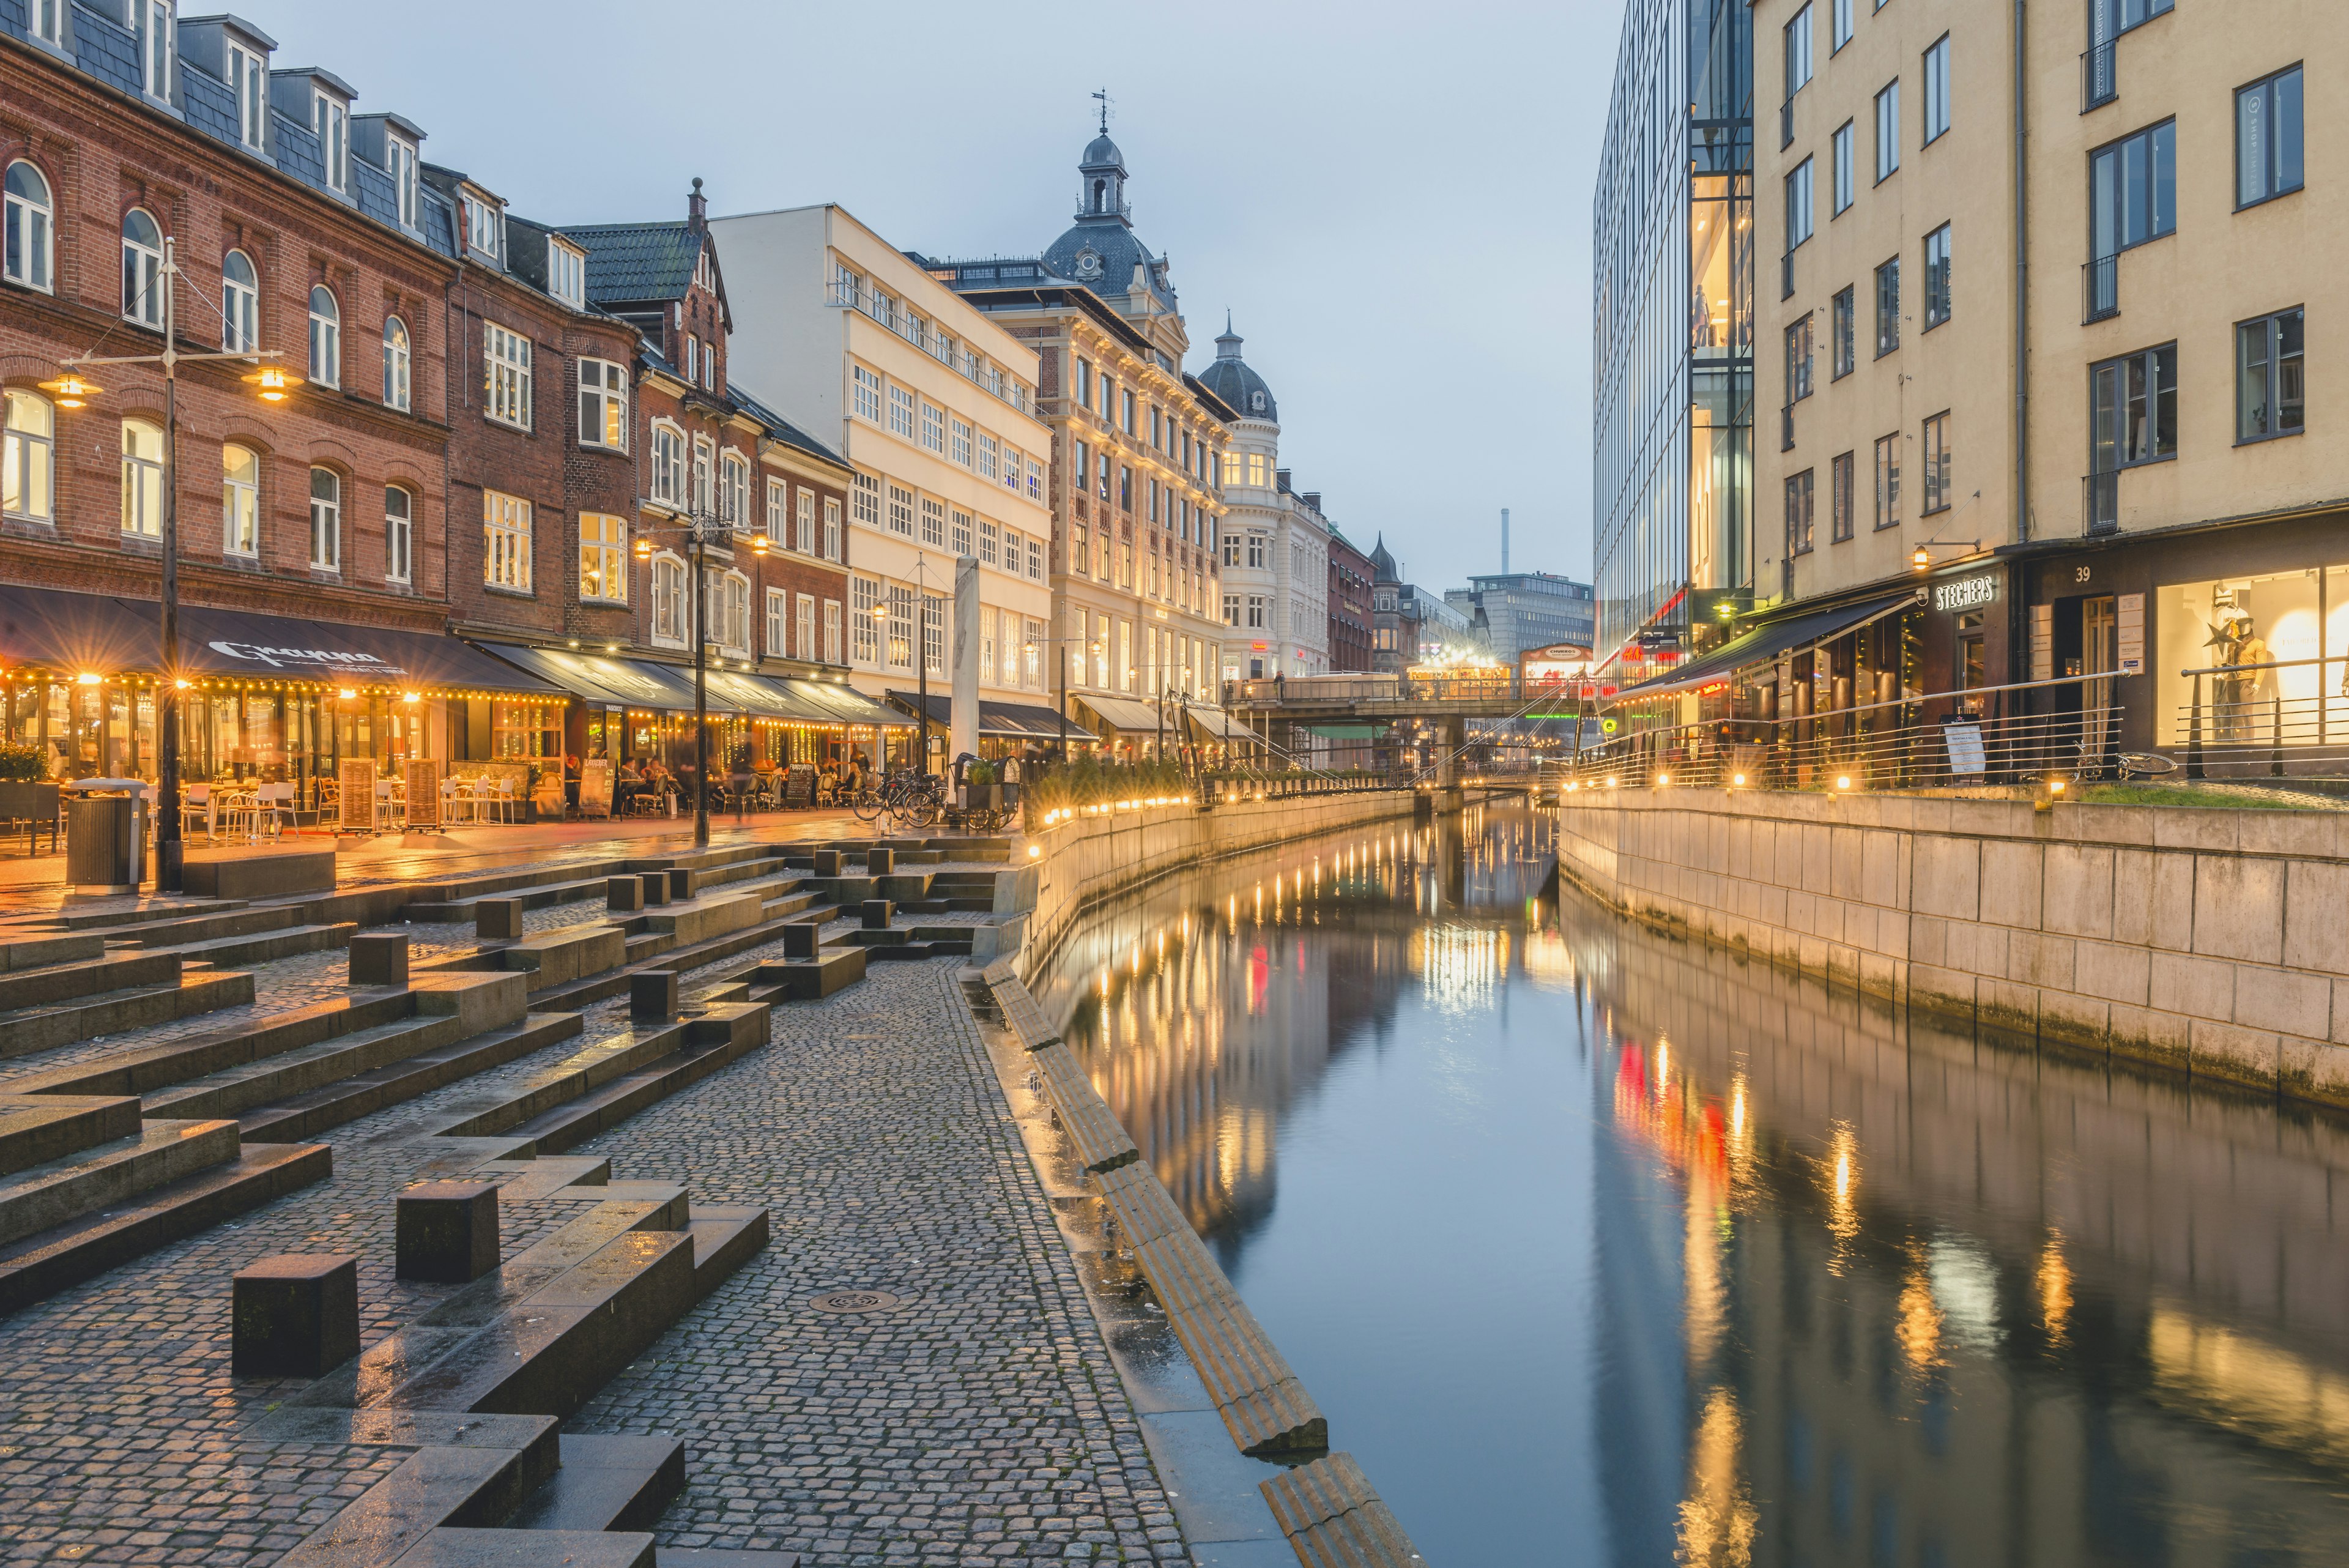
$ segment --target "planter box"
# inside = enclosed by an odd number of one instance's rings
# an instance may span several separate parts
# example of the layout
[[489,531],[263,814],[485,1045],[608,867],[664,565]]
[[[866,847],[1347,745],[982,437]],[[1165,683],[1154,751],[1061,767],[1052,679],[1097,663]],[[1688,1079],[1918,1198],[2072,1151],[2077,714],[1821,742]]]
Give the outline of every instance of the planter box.
[[61,786],[55,782],[35,781],[0,781],[0,820],[25,820],[53,823],[59,818]]

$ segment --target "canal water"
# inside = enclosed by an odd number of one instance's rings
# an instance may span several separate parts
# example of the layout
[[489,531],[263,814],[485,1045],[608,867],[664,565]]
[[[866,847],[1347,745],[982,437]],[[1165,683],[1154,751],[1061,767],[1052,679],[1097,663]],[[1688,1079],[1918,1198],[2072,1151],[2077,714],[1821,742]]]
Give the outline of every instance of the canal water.
[[1384,826],[1166,880],[1088,918],[1058,952],[1041,998],[1129,1130],[1422,1550],[1440,1568],[1495,1564],[2202,1565],[2233,1568],[2349,1562],[2349,1132],[2341,1122],[1894,1016],[1882,1006],[1635,928],[1568,893],[1557,909],[1535,901],[1552,856],[1546,815],[1495,806],[1429,826]]

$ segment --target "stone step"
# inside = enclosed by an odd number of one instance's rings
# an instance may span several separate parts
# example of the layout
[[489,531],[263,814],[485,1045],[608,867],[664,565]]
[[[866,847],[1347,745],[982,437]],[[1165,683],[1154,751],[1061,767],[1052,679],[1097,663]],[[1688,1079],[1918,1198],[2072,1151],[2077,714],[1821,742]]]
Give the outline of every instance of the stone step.
[[415,1001],[407,991],[373,990],[274,1014],[266,1020],[160,1045],[126,1048],[65,1067],[29,1073],[0,1082],[0,1092],[11,1094],[75,1094],[140,1095],[193,1077],[411,1015]]
[[67,910],[50,919],[49,925],[71,931],[111,930],[159,921],[223,912],[246,908],[246,900],[236,899],[179,898],[145,900],[132,905],[96,910]]
[[455,1016],[408,1017],[196,1077],[143,1096],[147,1116],[239,1116],[258,1106],[326,1085],[419,1053],[450,1044],[463,1037],[462,1021]]
[[657,1568],[654,1536],[645,1532],[509,1530],[443,1526],[430,1531],[397,1560],[401,1568]]
[[[61,1004],[0,1012],[0,1057],[21,1056],[86,1040],[97,1039],[252,1002],[254,995],[254,975],[242,971],[204,971],[182,975],[166,983],[137,985]],[[173,955],[159,955],[176,971],[180,961]]]
[[0,928],[0,971],[13,971],[99,960],[105,955],[106,939],[102,933],[63,933],[50,927],[12,924]]
[[761,963],[741,976],[728,990],[740,995],[713,996],[711,1000],[737,1000],[763,1002],[818,1000],[864,980],[870,952],[862,947],[845,947],[821,950],[812,959],[787,959]]
[[156,920],[124,929],[105,938],[111,946],[153,949],[284,929],[302,922],[299,909],[285,906],[233,906],[224,909]]
[[459,1106],[459,1118],[440,1131],[448,1136],[474,1137],[512,1132],[539,1141],[527,1128],[543,1127],[550,1153],[562,1150],[768,1043],[771,1011],[762,1004],[714,1004],[704,1014],[668,1023],[641,1025],[594,1043],[501,1096]]
[[910,914],[991,913],[994,908],[992,895],[984,897],[965,897],[934,898],[900,901],[896,907],[899,912]]
[[648,969],[688,972],[781,940],[783,927],[807,919],[803,911],[796,911],[702,942],[682,945],[664,932],[629,939],[626,961],[619,969],[569,985],[533,995],[534,1003],[543,1009],[581,1008],[629,992],[629,976]]
[[0,1245],[7,1244],[233,1158],[240,1146],[233,1123],[222,1120],[149,1120],[122,1136],[23,1169],[0,1179]]
[[696,1300],[706,1297],[751,1257],[767,1246],[770,1236],[770,1213],[765,1208],[704,1206],[696,1210],[687,1228],[695,1250],[694,1268]]
[[656,1549],[655,1568],[799,1568],[803,1560],[797,1552],[704,1548],[684,1548],[662,1546]]
[[140,1255],[330,1175],[332,1156],[326,1145],[272,1145],[238,1152],[233,1159],[0,1249],[0,1313],[12,1312]]
[[516,1134],[532,1138],[541,1152],[561,1153],[715,1073],[750,1050],[750,1042],[720,1041],[688,1044],[662,1057],[642,1071],[626,1075],[576,1099],[534,1116],[513,1129]]
[[1309,1568],[1425,1568],[1425,1562],[1350,1455],[1340,1450],[1293,1468],[1258,1483],[1260,1490],[1299,1561]]
[[561,1468],[505,1522],[510,1530],[583,1532],[649,1532],[686,1484],[686,1445],[673,1437],[564,1435],[559,1440]]
[[273,1440],[326,1447],[414,1444],[416,1451],[278,1560],[279,1568],[387,1568],[440,1528],[492,1525],[506,1517],[554,1473],[558,1442],[556,1424],[544,1418],[482,1417],[440,1412],[331,1411],[286,1406],[264,1419]]
[[250,1110],[240,1118],[240,1135],[249,1143],[278,1143],[305,1139],[389,1106],[401,1103],[578,1035],[583,1023],[578,1013],[530,1014],[523,1024],[473,1035],[454,1044],[427,1050],[289,1098]]
[[327,949],[347,947],[357,927],[353,921],[326,924],[290,925],[279,929],[218,938],[156,950],[175,954],[187,961],[228,966],[259,963]]
[[0,1096],[0,1176],[10,1175],[103,1144],[135,1136],[139,1130],[139,1106],[135,1096]]
[[1066,1044],[1054,1043],[1032,1051],[1030,1059],[1040,1075],[1054,1106],[1058,1123],[1074,1148],[1078,1163],[1089,1172],[1101,1173],[1129,1164],[1140,1158],[1138,1148],[1107,1106]]
[[0,972],[0,1013],[48,1007],[131,988],[164,985],[180,978],[182,965],[178,958],[164,954],[116,954],[85,961],[58,963]]

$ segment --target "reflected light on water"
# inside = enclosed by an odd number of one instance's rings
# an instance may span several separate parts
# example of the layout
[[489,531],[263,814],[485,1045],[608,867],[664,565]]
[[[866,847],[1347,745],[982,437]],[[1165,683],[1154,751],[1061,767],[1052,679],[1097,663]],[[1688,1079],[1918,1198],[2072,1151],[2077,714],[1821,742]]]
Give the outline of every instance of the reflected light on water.
[[1679,1507],[1677,1563],[1704,1568],[1745,1568],[1751,1562],[1759,1521],[1742,1473],[1743,1424],[1735,1397],[1728,1387],[1713,1388],[1692,1435],[1686,1492]]
[[2064,1256],[2062,1234],[2051,1231],[2043,1247],[2035,1272],[2035,1287],[2042,1323],[2050,1344],[2059,1346],[2066,1342],[2073,1303],[2073,1279]]
[[1923,1246],[1913,1242],[1909,1247],[1909,1265],[1903,1272],[1901,1287],[1896,1309],[1895,1337],[1910,1368],[1920,1374],[1941,1364],[1941,1314],[1935,1300]]

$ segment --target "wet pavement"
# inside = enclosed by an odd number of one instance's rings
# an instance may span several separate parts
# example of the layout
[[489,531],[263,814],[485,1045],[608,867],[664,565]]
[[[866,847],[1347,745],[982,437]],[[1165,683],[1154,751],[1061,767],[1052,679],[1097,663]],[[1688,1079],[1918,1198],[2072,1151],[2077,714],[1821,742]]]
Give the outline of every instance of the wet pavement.
[[1898,1015],[1876,1003],[1640,929],[1569,895],[1557,911],[1531,903],[1548,863],[1547,822],[1522,808],[1488,807],[1433,829],[1365,831],[1170,879],[1081,923],[1038,989],[1110,1102],[1330,1417],[1333,1445],[1354,1452],[1432,1562],[1586,1564],[2309,1564],[2344,1561],[2349,1513],[2349,1123]]

